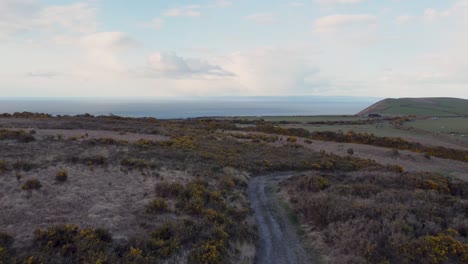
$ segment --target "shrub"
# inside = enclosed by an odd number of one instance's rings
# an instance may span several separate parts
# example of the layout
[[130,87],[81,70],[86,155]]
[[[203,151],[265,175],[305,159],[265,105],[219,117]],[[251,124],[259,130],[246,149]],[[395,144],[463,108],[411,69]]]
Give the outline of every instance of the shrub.
[[121,165],[127,168],[132,169],[140,169],[138,170],[147,169],[156,169],[157,166],[154,164],[141,159],[125,159],[121,160]]
[[303,222],[308,224],[310,229],[324,244],[321,250],[325,256],[337,256],[330,262],[362,263],[465,263],[468,259],[468,245],[466,241],[466,220],[466,210],[467,195],[459,189],[466,188],[467,182],[449,179],[437,174],[409,172],[405,173],[388,172],[377,174],[372,171],[346,174],[331,174],[326,176],[328,183],[327,188],[321,188],[320,176],[312,174],[289,178],[280,184],[289,196],[290,204]]
[[16,173],[16,175],[15,175],[18,182],[22,179],[24,175],[23,175],[20,173]]
[[35,178],[27,180],[22,186],[21,189],[24,190],[38,190],[43,187],[42,186],[42,185],[38,179]]
[[107,158],[101,155],[97,155],[93,156],[85,157],[77,160],[81,160],[82,163],[88,165],[86,166],[101,165],[105,165],[107,162]]
[[155,188],[156,195],[163,198],[176,198],[182,195],[183,192],[185,191],[184,186],[178,183],[174,183],[162,182],[156,185]]
[[64,182],[67,181],[68,175],[68,174],[67,170],[63,169],[57,172],[55,177],[56,181],[60,182]]
[[293,143],[297,142],[297,137],[293,136],[289,137],[288,136],[287,141]]
[[145,210],[146,213],[151,213],[149,214],[155,213],[159,213],[164,212],[168,210],[168,205],[165,199],[159,198],[155,198],[157,199],[153,199],[150,203],[146,205]]
[[15,170],[20,171],[29,171],[33,169],[36,165],[36,164],[31,163],[23,161],[18,161],[14,163],[13,162],[12,166]]
[[9,169],[8,163],[6,161],[0,160],[0,174],[2,174],[8,171]]
[[164,257],[162,258],[168,257],[176,252],[180,249],[180,241],[178,238],[181,234],[177,234],[179,230],[174,224],[166,223],[161,227],[153,231],[151,235],[151,240],[149,244],[150,248],[156,253],[158,257]]
[[0,248],[10,248],[14,241],[13,237],[6,233],[0,231]]
[[14,130],[0,129],[0,140],[15,140],[19,142],[26,143],[30,142],[35,140],[34,136],[22,130]]
[[191,253],[190,258],[191,262],[196,263],[202,263],[219,264],[224,263],[220,253],[220,249],[218,243],[215,241],[208,241],[210,242],[201,243],[197,245],[195,250]]
[[37,229],[34,234],[34,240],[37,251],[47,262],[53,259],[55,263],[101,263],[104,258],[105,260],[111,245],[112,238],[108,231],[101,229],[88,228],[79,230],[78,226],[68,224],[68,225],[55,226],[45,230]]
[[427,152],[423,154],[425,155],[424,156],[425,158],[430,160],[431,158],[431,154]]

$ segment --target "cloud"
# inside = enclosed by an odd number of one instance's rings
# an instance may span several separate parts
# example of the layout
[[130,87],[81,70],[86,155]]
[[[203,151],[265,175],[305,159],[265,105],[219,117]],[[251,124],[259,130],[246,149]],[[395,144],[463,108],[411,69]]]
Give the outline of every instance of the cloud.
[[295,7],[301,7],[305,6],[305,3],[303,2],[292,2],[288,3],[288,6]]
[[439,12],[436,10],[432,8],[427,8],[424,12],[424,17],[426,21],[433,21],[437,19],[446,17],[450,16],[451,13],[450,10],[443,11]]
[[200,7],[199,5],[189,5],[182,7],[178,8],[174,8],[167,10],[163,12],[163,16],[170,17],[199,17],[201,16],[201,12],[199,11]]
[[355,4],[360,3],[366,1],[364,0],[315,0],[316,3],[323,4]]
[[123,32],[98,32],[94,33],[77,36],[71,35],[61,35],[53,38],[53,42],[57,47],[57,48],[69,50],[75,54],[80,54],[79,59],[81,65],[74,65],[73,68],[77,68],[81,67],[80,72],[96,71],[97,74],[101,71],[112,71],[119,72],[126,71],[128,67],[123,63],[119,57],[125,51],[138,47],[140,44],[129,35]]
[[26,74],[27,77],[38,78],[54,78],[62,75],[62,74],[57,72],[51,71],[33,71],[35,72],[30,72]]
[[71,5],[63,6],[50,6],[42,9],[39,13],[37,22],[40,27],[46,28],[54,26],[70,31],[81,33],[86,33],[95,32],[97,29],[97,18],[96,20],[97,9],[93,7],[86,3],[76,3]]
[[33,23],[30,18],[36,16],[37,6],[36,1],[30,0],[2,0],[0,3],[0,38],[9,36],[9,35],[30,30],[33,25]]
[[69,33],[88,33],[96,31],[97,27],[96,16],[97,12],[96,8],[86,3],[76,3],[69,5],[58,5],[43,7],[40,6],[38,1],[32,0],[0,0],[0,37],[7,37],[15,34],[35,31],[46,32],[50,32],[65,31]]
[[138,46],[137,41],[132,38],[127,34],[123,32],[100,32],[84,36],[80,38],[80,43],[84,46],[89,49],[110,50],[118,51]]
[[154,18],[154,19],[148,22],[141,23],[140,26],[144,28],[156,29],[160,29],[164,23],[164,20],[160,18]]
[[230,54],[219,60],[219,63],[222,67],[235,74],[234,79],[240,87],[243,95],[270,95],[293,94],[309,94],[316,91],[322,87],[326,87],[325,82],[320,76],[318,67],[314,65],[302,51],[271,48],[263,48],[247,52],[237,52]]
[[348,15],[339,14],[335,15],[326,16],[318,19],[314,22],[314,30],[317,32],[334,32],[342,28],[346,27],[363,25],[366,26],[371,26],[376,25],[377,21],[377,17],[373,15],[366,14],[354,15]]
[[173,53],[156,53],[149,56],[147,65],[146,76],[149,77],[164,78],[187,79],[194,78],[207,79],[229,77],[235,76],[232,73],[227,71],[218,65],[212,64],[200,59],[190,59],[181,57]]
[[406,24],[410,22],[414,19],[414,16],[406,15],[401,15],[396,18],[396,22],[401,25]]
[[252,14],[245,17],[246,20],[251,21],[258,23],[270,23],[275,21],[275,15],[271,13],[254,13],[256,14]]
[[224,0],[217,0],[216,2],[215,0],[214,6],[223,7],[231,6],[232,5],[232,1]]

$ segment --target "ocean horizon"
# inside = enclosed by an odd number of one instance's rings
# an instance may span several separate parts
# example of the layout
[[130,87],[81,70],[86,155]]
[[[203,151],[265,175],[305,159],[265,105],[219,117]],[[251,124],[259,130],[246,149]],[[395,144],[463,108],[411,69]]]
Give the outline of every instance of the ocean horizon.
[[31,112],[48,113],[54,115],[75,115],[87,113],[94,115],[107,115],[111,114],[128,117],[153,117],[161,119],[192,118],[200,117],[237,116],[298,116],[321,115],[353,115],[372,104],[382,99],[381,98],[365,97],[330,97],[308,96],[270,97],[188,97],[166,98],[0,98],[0,113]]

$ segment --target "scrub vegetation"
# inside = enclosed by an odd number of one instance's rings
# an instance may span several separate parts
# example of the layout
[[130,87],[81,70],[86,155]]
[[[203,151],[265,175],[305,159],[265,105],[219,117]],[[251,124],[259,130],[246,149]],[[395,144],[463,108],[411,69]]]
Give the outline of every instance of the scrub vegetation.
[[[45,114],[17,113],[13,115],[5,114],[0,118],[1,135],[0,172],[0,221],[0,262],[7,263],[253,263],[259,239],[254,216],[247,195],[249,181],[253,177],[281,172],[291,173],[304,172],[304,176],[290,178],[280,185],[299,221],[310,227],[320,243],[315,245],[321,255],[332,260],[335,253],[349,263],[406,262],[427,260],[436,263],[465,260],[467,231],[466,184],[463,180],[449,179],[437,174],[409,171],[397,164],[381,164],[373,160],[360,157],[360,151],[346,144],[361,144],[381,146],[403,157],[403,150],[423,153],[428,156],[454,159],[461,164],[466,161],[466,150],[428,146],[396,138],[381,138],[368,134],[324,132],[315,133],[302,129],[284,127],[280,124],[260,120],[246,127],[231,119],[203,119],[165,120],[86,115],[53,117]],[[338,155],[314,147],[314,140],[343,142],[344,154]],[[351,243],[354,237],[362,237],[362,243]],[[400,117],[387,122],[401,121]]]

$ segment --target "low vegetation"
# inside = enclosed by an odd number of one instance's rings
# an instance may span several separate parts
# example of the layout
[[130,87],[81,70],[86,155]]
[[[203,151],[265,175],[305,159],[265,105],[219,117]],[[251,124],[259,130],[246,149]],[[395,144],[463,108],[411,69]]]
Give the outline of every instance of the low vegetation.
[[58,182],[63,182],[67,181],[68,177],[68,171],[64,169],[62,169],[57,172],[55,176],[55,180]]
[[38,190],[43,187],[42,186],[41,182],[37,179],[35,178],[34,178],[27,180],[21,187],[21,189],[27,191]]
[[[28,205],[36,202],[29,192],[21,192],[19,188],[29,191],[42,189],[39,201],[55,205],[58,200],[93,217],[99,216],[103,209],[124,208],[129,228],[134,229],[137,236],[115,234],[112,227],[120,216],[106,218],[110,225],[109,231],[87,222],[81,223],[63,214],[57,224],[52,218],[39,223],[42,228],[35,231],[32,241],[24,241],[37,226],[28,233],[20,229],[8,229],[9,235],[0,232],[0,263],[87,263],[252,263],[258,239],[252,214],[246,196],[248,177],[271,172],[288,171],[313,173],[287,180],[282,186],[300,220],[309,226],[320,242],[319,249],[325,256],[336,257],[340,262],[359,263],[464,262],[468,228],[466,220],[466,195],[468,191],[465,182],[445,178],[439,175],[404,171],[402,166],[378,164],[375,160],[358,158],[359,151],[345,147],[343,157],[315,149],[314,139],[385,146],[391,152],[402,156],[401,149],[425,153],[426,157],[442,157],[465,161],[466,152],[444,148],[433,148],[394,138],[379,138],[370,134],[346,133],[313,133],[303,129],[286,128],[258,120],[244,127],[238,127],[238,121],[209,119],[167,120],[84,115],[55,117],[30,113],[18,113],[4,118],[17,118],[18,127],[30,130],[33,126],[37,131],[35,138],[29,133],[2,129],[4,135],[0,139],[0,175],[11,188],[1,184],[3,197],[20,193]],[[55,192],[77,191],[85,179],[97,179],[101,180],[97,186],[100,194],[106,190],[116,195],[102,196],[106,203],[81,208],[80,200],[51,195]],[[142,137],[125,141],[109,137],[95,138],[86,135],[72,139],[70,133],[62,132],[63,136],[43,136],[41,129],[58,129],[112,130],[131,139],[129,133],[137,133]],[[127,184],[135,184],[132,190],[121,188]],[[13,237],[16,245],[22,246],[20,251],[12,247]],[[84,198],[97,193],[85,190]],[[43,205],[40,209],[46,211],[55,209]],[[165,136],[160,140],[154,137],[154,133]],[[126,202],[114,202],[117,196]],[[24,224],[27,218],[17,220]],[[153,135],[150,140],[144,134]]]
[[290,138],[294,136],[310,139],[348,143],[354,143],[363,144],[410,151],[420,153],[426,153],[432,156],[436,157],[456,160],[468,162],[468,151],[459,149],[456,149],[439,146],[425,146],[420,143],[408,141],[400,138],[378,137],[372,134],[364,133],[356,133],[352,131],[345,133],[341,132],[321,131],[310,132],[304,129],[298,128],[284,128],[270,124],[257,124],[256,127],[252,127],[246,128],[246,130],[253,131],[290,136]]
[[34,136],[33,136],[29,133],[23,130],[14,130],[0,129],[0,140],[14,140],[18,142],[25,143],[27,143],[35,140]]
[[286,192],[292,207],[315,235],[316,246],[324,256],[334,262],[353,263],[465,263],[468,259],[468,226],[466,205],[468,201],[468,183],[460,180],[452,180],[436,174],[422,173],[378,173],[361,172],[350,174],[321,174],[313,173],[288,179],[280,187]]

